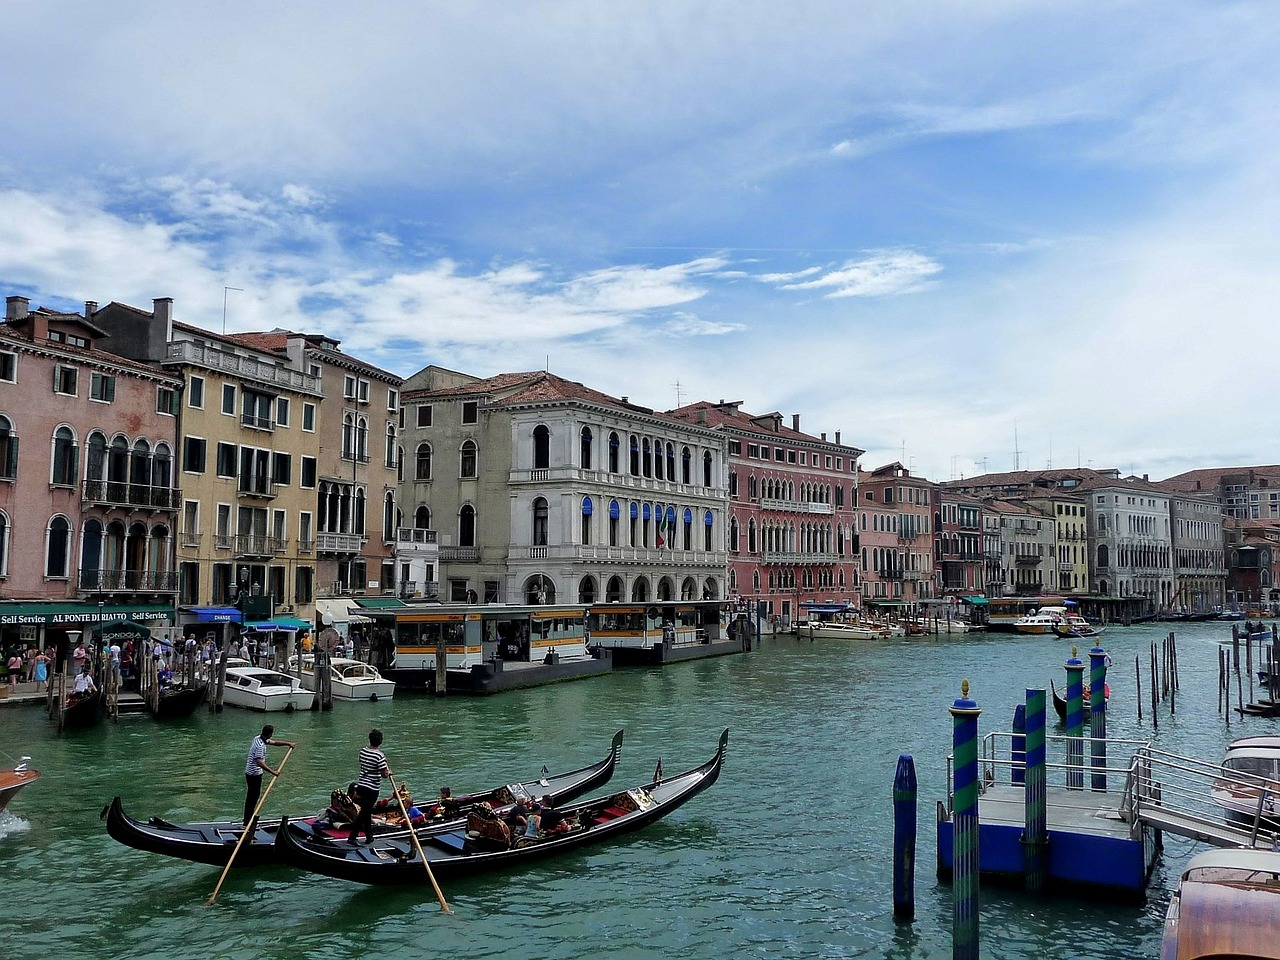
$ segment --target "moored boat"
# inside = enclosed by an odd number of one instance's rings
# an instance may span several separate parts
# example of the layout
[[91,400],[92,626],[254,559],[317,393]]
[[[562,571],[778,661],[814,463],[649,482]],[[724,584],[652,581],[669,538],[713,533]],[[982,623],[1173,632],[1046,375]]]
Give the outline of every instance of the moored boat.
[[[135,820],[125,812],[121,798],[117,795],[102,813],[109,835],[120,843],[145,851],[216,866],[224,866],[245,829],[241,821],[216,821],[175,823],[156,816],[144,821]],[[612,777],[623,744],[623,730],[614,734],[610,750],[604,759],[578,769],[554,775],[546,774],[468,794],[454,795],[458,815],[437,821],[440,827],[465,825],[465,815],[478,803],[487,803],[498,809],[519,800],[550,795],[557,804],[573,800],[604,784]],[[254,833],[243,845],[234,862],[236,868],[278,863],[274,842],[281,818],[258,819]],[[375,836],[406,837],[407,833],[403,825],[375,822]],[[347,829],[328,831],[332,837],[346,837]],[[296,822],[312,823],[315,818],[296,818]]]
[[1098,636],[1105,630],[1105,626],[1094,626],[1080,618],[1075,618],[1062,623],[1055,623],[1052,627],[1052,631],[1056,636],[1066,639],[1085,639]]
[[827,620],[809,620],[802,635],[814,639],[876,640],[886,637],[888,633],[881,628],[862,622]]
[[171,685],[160,691],[157,704],[152,713],[156,720],[180,719],[191,715],[206,698],[208,689],[208,682],[201,680],[191,685]]
[[1217,849],[1195,856],[1183,871],[1167,911],[1160,954],[1161,960],[1208,960],[1212,958],[1252,958],[1256,960],[1280,960],[1280,852],[1252,849]]
[[[1067,714],[1067,701],[1057,693],[1055,685],[1051,679],[1051,688],[1052,698],[1055,710],[1060,718],[1065,722]],[[1091,716],[1090,697],[1090,687],[1086,684],[1083,688],[1083,716],[1087,719]],[[1105,699],[1109,704],[1110,696],[1109,684],[1104,684]]]
[[[374,666],[359,660],[335,657],[330,659],[331,689],[334,700],[375,701],[393,698],[395,687],[394,681],[383,677]],[[316,691],[314,657],[304,654],[301,667],[301,683],[306,690]],[[290,661],[290,665],[293,669],[297,661]]]
[[92,692],[72,694],[68,697],[62,713],[62,728],[87,728],[97,724],[105,717],[105,695],[100,689]]
[[29,768],[28,763],[31,757],[23,757],[13,769],[0,772],[0,812],[4,811],[15,795],[24,787],[40,779],[40,773]]
[[1217,779],[1211,789],[1211,796],[1214,803],[1223,809],[1228,819],[1249,823],[1259,819],[1270,828],[1280,825],[1280,735],[1239,737],[1230,743],[1222,763],[1223,776]]
[[258,711],[290,711],[296,709],[309,709],[315,694],[303,688],[299,680],[275,670],[251,666],[227,666],[222,700],[225,704]]
[[[665,816],[716,782],[726,754],[729,730],[722,732],[717,751],[710,760],[683,773],[556,810],[570,827],[542,836],[518,839],[515,845],[499,848],[479,837],[479,832],[462,827],[418,829],[416,845],[408,836],[397,839],[376,839],[372,845],[357,845],[316,837],[310,828],[287,822],[276,832],[276,843],[282,860],[303,869],[346,880],[379,885],[428,883],[430,877],[445,879],[523,864],[615,838],[647,826]],[[430,867],[431,874],[426,873],[419,849]]]

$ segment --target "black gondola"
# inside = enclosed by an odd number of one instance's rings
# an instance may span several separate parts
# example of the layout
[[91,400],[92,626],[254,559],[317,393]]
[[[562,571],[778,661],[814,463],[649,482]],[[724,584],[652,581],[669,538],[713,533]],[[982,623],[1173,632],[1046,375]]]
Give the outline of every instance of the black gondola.
[[98,724],[105,715],[105,695],[100,689],[90,693],[72,694],[67,700],[62,713],[62,728],[86,728]]
[[1089,639],[1097,636],[1105,630],[1105,626],[1099,627],[1090,626],[1086,627],[1074,626],[1066,626],[1056,623],[1050,627],[1056,636],[1066,639]]
[[[1052,697],[1055,709],[1059,717],[1064,721],[1066,720],[1067,708],[1067,701],[1058,695],[1051,679],[1051,687]],[[1086,686],[1084,689],[1083,710],[1083,717],[1089,720],[1091,713],[1089,690]]]
[[[121,800],[117,795],[103,812],[109,835],[122,844],[146,851],[217,866],[225,866],[244,829],[240,821],[174,823],[155,816],[143,823],[125,814]],[[481,801],[496,806],[511,803],[513,798],[528,799],[549,795],[558,803],[577,798],[605,783],[612,777],[623,744],[623,730],[614,734],[609,754],[601,761],[576,770],[551,776],[536,777],[470,794],[454,796],[461,816]],[[281,819],[260,819],[253,836],[242,847],[234,862],[236,868],[278,863],[274,839]],[[404,827],[375,825],[376,833],[388,836],[408,836]],[[456,818],[439,823],[443,827],[464,823],[464,819]],[[332,831],[331,835],[346,837],[347,829]]]
[[[594,844],[637,830],[662,818],[711,785],[720,774],[726,752],[729,730],[723,731],[715,757],[687,772],[558,810],[573,826],[569,831],[532,839],[518,838],[515,847],[496,849],[463,827],[419,829],[416,833],[433,875],[440,880],[516,865]],[[303,869],[351,881],[377,885],[419,884],[430,880],[411,838],[377,839],[371,845],[358,845],[316,837],[311,828],[286,821],[275,835],[282,861]]]
[[178,685],[168,686],[160,692],[157,707],[152,712],[156,720],[166,720],[183,718],[191,715],[206,697],[208,688],[208,681],[199,681],[194,686]]

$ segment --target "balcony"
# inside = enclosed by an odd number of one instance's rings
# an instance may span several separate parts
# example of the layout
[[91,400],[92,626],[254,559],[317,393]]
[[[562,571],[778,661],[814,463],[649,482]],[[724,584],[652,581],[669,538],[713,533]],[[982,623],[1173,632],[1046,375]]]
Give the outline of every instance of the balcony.
[[439,551],[439,559],[443,562],[449,561],[456,562],[479,562],[479,548],[472,546],[440,546]]
[[313,553],[315,549],[315,541],[311,539],[306,539],[298,538],[297,545],[298,553],[309,555]]
[[215,549],[229,550],[233,547],[234,539],[229,533],[215,533],[214,540]]
[[179,341],[168,344],[167,358],[171,362],[188,363],[234,374],[244,378],[279,387],[319,395],[320,391],[320,379],[283,366],[262,362],[250,357],[239,356],[211,346],[199,344],[193,341]]
[[180,535],[180,544],[184,547],[199,548],[202,541],[202,534],[198,532],[182,531]]
[[246,428],[267,431],[274,431],[275,424],[271,417],[265,417],[243,412],[241,416],[241,426]]
[[321,553],[332,553],[353,554],[361,552],[365,539],[362,535],[350,533],[321,532],[316,535],[316,550]]
[[401,581],[395,594],[402,600],[424,599],[429,600],[437,600],[439,596],[439,581],[428,581],[420,583],[416,581]]
[[916,531],[912,529],[903,529],[898,532],[897,536],[898,542],[913,542],[920,534]]
[[287,545],[287,539],[259,535],[241,534],[235,536],[233,549],[237,557],[271,557],[278,553],[283,552]]
[[426,529],[402,527],[398,527],[396,533],[397,544],[413,544],[428,545],[437,543],[437,531],[430,529]]
[[883,581],[901,581],[905,580],[905,575],[903,570],[892,570],[876,571],[876,576]]
[[1019,566],[1035,566],[1041,563],[1044,557],[1038,554],[1017,554],[1015,557],[1015,564]]
[[238,480],[238,495],[243,497],[269,500],[274,499],[277,495],[270,477],[265,474],[241,474]]
[[807,552],[770,550],[766,549],[761,552],[762,562],[766,564],[827,564],[837,562],[844,559],[834,554]]
[[86,505],[151,510],[176,510],[181,503],[182,497],[181,489],[100,479],[87,479],[82,482],[82,502]]
[[176,572],[156,572],[129,570],[81,570],[78,575],[79,591],[88,593],[111,592],[160,593],[173,593],[177,591],[178,579]]
[[833,504],[808,501],[794,501],[771,498],[761,498],[760,503],[762,509],[828,515],[835,513]]

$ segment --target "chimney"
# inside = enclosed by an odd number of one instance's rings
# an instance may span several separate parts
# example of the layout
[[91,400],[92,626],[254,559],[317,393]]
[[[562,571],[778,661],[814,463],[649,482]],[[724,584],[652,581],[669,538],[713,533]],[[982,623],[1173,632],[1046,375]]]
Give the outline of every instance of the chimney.
[[85,320],[92,320],[93,314],[98,310],[98,303],[95,301],[85,301]]
[[792,414],[792,429],[796,432],[800,432],[800,414]]
[[6,321],[25,320],[29,314],[29,298],[17,296],[11,296],[6,298]]
[[172,338],[172,314],[173,298],[155,298],[153,302],[153,316],[157,324],[163,328],[165,343],[169,342]]
[[827,440],[827,436],[826,432],[822,432],[820,435],[820,439],[825,442]]
[[841,431],[837,430],[834,434],[834,441],[838,446],[841,442]]
[[620,398],[621,402],[625,404],[629,402],[629,397],[624,395]]

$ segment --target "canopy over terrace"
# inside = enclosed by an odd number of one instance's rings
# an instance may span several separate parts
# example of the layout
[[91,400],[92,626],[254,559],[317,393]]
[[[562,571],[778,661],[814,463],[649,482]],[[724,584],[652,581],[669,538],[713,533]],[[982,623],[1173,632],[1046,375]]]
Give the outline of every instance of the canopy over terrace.
[[373,622],[371,617],[362,612],[355,599],[348,597],[339,597],[316,602],[316,613],[321,629],[326,623],[326,617],[342,637],[346,637],[351,625],[367,625]]

